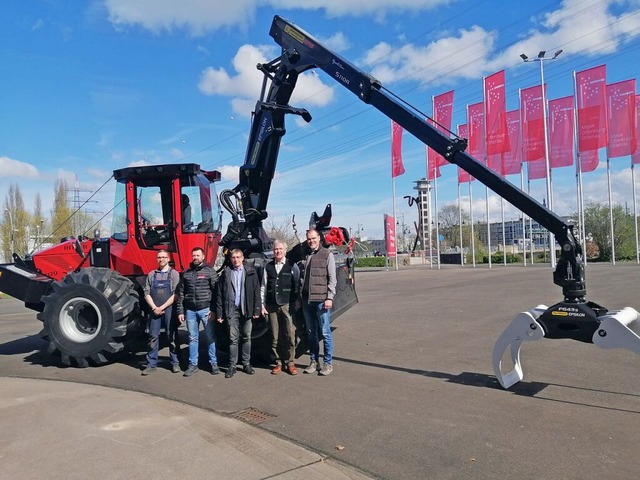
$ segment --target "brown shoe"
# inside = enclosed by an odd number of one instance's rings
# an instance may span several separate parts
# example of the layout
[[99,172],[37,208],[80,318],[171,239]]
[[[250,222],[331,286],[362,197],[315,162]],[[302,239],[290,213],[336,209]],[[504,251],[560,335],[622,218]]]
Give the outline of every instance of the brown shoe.
[[290,375],[296,375],[298,374],[298,370],[297,367],[294,362],[289,362],[288,365],[288,371]]
[[279,362],[276,366],[271,369],[271,374],[276,375],[281,373],[282,371],[282,367],[280,363]]

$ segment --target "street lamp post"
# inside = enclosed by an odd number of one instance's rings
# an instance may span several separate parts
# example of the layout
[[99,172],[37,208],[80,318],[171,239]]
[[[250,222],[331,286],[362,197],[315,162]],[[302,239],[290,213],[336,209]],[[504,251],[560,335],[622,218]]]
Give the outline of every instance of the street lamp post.
[[[549,143],[548,136],[547,113],[547,107],[544,77],[544,62],[548,60],[556,60],[563,50],[557,50],[553,57],[545,57],[546,51],[540,51],[536,58],[531,59],[524,54],[519,55],[524,62],[540,62],[541,87],[542,103],[544,144],[546,176],[546,189],[547,203],[550,209],[553,210],[553,204],[551,184],[551,176],[549,156]],[[555,250],[555,241],[553,233],[549,231],[550,259],[550,263],[553,269],[556,263]]]

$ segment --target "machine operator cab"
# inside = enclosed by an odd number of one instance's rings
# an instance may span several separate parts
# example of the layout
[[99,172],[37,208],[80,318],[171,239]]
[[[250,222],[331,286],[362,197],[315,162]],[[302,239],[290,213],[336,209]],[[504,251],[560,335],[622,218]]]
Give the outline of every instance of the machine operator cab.
[[192,247],[199,246],[205,249],[205,256],[214,259],[221,225],[221,211],[214,183],[220,179],[220,173],[216,171],[203,171],[197,164],[176,164],[133,167],[113,171],[117,182],[115,204],[113,215],[112,240],[123,246],[128,250],[137,249],[143,258],[153,260],[158,250],[167,250],[178,267],[189,265]]

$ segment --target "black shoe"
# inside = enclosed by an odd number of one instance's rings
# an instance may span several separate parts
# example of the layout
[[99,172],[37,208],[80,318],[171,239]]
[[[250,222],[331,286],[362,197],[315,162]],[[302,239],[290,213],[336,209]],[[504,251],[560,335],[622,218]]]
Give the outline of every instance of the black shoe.
[[220,372],[220,370],[217,364],[212,364],[211,369],[211,374],[214,375],[218,375]]
[[156,372],[157,368],[155,367],[153,367],[147,366],[141,373],[142,376],[147,376],[151,374]]
[[250,364],[245,364],[243,367],[243,369],[246,374],[252,375],[256,372]]
[[225,378],[231,378],[234,376],[236,372],[236,368],[230,368],[232,367],[228,368],[225,374]]
[[198,367],[195,365],[191,365],[191,363],[185,372],[184,372],[183,376],[188,377],[192,376],[192,375],[198,371]]

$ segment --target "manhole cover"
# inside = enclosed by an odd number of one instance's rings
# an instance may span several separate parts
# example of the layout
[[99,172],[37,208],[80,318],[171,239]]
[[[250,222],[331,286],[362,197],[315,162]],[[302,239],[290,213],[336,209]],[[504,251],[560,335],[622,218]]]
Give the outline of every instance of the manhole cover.
[[252,424],[256,425],[261,423],[276,416],[256,409],[252,407],[249,408],[239,411],[232,414],[231,416],[235,418],[246,422]]

